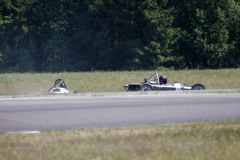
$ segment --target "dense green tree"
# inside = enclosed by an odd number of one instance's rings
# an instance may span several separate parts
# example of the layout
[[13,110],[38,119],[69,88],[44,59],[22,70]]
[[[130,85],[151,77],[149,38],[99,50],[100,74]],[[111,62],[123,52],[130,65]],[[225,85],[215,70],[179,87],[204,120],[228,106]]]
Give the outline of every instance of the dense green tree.
[[[105,1],[97,0],[89,4],[89,12],[87,20],[83,20],[80,27],[86,26],[77,32],[85,35],[77,36],[78,48],[81,43],[87,44],[79,48],[79,52],[88,56],[84,56],[88,60],[82,61],[90,65],[89,68],[109,70],[110,69],[151,69],[166,65],[167,66],[172,66],[175,57],[173,55],[173,48],[172,48],[176,38],[176,31],[178,30],[170,27],[173,21],[173,17],[171,15],[171,9],[165,8],[166,4],[155,0],[137,1],[133,0],[129,1],[120,0],[116,1],[111,0]],[[77,16],[82,18],[82,12]],[[83,39],[83,37],[88,37],[89,39]]]
[[[177,26],[181,27],[181,34],[178,45],[178,48],[180,55],[183,55],[185,63],[185,67],[192,68],[218,68],[238,66],[240,62],[232,62],[236,64],[230,65],[228,57],[237,57],[239,50],[232,51],[237,48],[235,47],[236,41],[232,42],[231,38],[235,37],[232,33],[229,21],[235,16],[239,17],[239,9],[237,4],[232,0],[218,0],[208,1],[210,0],[196,1],[187,0],[183,1],[175,1],[176,6],[175,15],[176,18],[175,23]],[[236,56],[231,56],[228,54],[233,54]],[[236,31],[236,27],[232,30]],[[234,12],[231,16],[230,14]]]
[[229,36],[228,43],[230,46],[228,52],[228,53],[224,58],[224,62],[225,62],[223,67],[226,67],[231,68],[235,67],[235,68],[240,66],[240,1],[238,0],[235,2],[232,0],[233,1],[229,1],[229,3],[225,5],[226,9],[226,15],[227,29],[229,33]]
[[154,69],[160,67],[172,67],[176,69],[187,68],[226,68],[239,67],[240,63],[240,5],[238,0],[184,0],[182,1],[176,0],[65,0],[51,1],[45,0],[0,0],[0,72],[7,71],[16,71],[20,72],[33,71],[43,72],[48,71],[56,72],[61,71],[111,70]]
[[31,56],[35,63],[36,71],[62,71],[67,69],[67,56],[68,52],[71,52],[69,48],[69,38],[67,34],[69,26],[69,18],[71,15],[72,4],[70,0],[64,0],[54,1],[42,0],[40,1],[35,1],[33,4],[31,9],[27,12],[26,11],[27,17],[27,21],[30,29],[28,34],[26,38],[29,41],[29,45],[34,52],[32,52]]
[[28,32],[28,28],[26,22],[26,18],[24,15],[25,10],[26,10],[31,6],[32,2],[31,0],[23,1],[14,1],[14,2],[7,0],[1,0],[0,5],[1,6],[0,11],[0,37],[1,41],[0,46],[1,62],[2,66],[7,68],[12,67],[16,67],[17,63],[17,61],[21,58],[20,55],[27,56],[27,46],[25,46],[22,40],[27,33]]
[[[147,45],[144,46],[144,59],[142,59],[142,62],[145,63],[144,68],[145,68],[150,65],[149,64],[148,62],[152,63],[154,68],[161,67],[178,67],[178,62],[179,57],[176,56],[174,51],[175,47],[175,43],[178,37],[179,28],[174,28],[172,24],[173,24],[174,18],[171,14],[172,14],[173,7],[168,8],[166,5],[168,1],[150,1],[148,0],[143,3],[144,24],[148,25],[147,26],[146,30],[143,30],[143,31],[145,35],[143,40],[147,40]],[[147,62],[144,61],[147,60]]]

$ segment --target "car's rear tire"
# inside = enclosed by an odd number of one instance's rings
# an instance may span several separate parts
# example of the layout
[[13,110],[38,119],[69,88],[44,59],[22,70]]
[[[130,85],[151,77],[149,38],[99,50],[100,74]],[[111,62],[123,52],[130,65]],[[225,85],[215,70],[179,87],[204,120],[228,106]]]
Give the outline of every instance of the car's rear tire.
[[205,88],[205,86],[201,84],[194,84],[191,89],[194,90],[204,90]]
[[153,91],[152,87],[149,85],[144,85],[141,87],[141,91]]

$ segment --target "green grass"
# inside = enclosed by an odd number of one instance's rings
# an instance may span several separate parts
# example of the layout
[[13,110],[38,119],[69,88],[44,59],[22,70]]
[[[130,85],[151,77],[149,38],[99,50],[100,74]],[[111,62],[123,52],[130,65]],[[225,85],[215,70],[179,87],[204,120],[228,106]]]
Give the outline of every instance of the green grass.
[[[240,122],[229,122],[227,123],[186,124],[184,125],[164,125],[145,127],[139,127],[108,129],[80,130],[65,131],[45,132],[38,134],[0,134],[0,160],[51,160],[55,159],[60,160],[71,159],[86,160],[90,159],[103,160],[117,159],[115,160],[152,160],[175,160],[184,160],[189,159],[194,160],[203,159],[226,160],[240,160]],[[26,73],[0,74],[0,95],[15,94],[47,93],[48,89],[51,87],[56,79],[60,78],[64,79],[70,90],[76,90],[80,92],[115,92],[124,91],[123,85],[127,83],[138,82],[142,82],[145,77],[149,77],[156,72],[160,75],[167,75],[169,83],[177,81],[191,85],[195,83],[201,83],[205,85],[207,89],[240,89],[240,69],[223,69],[221,70],[192,70],[170,71],[129,71],[103,72],[53,73]],[[219,91],[219,93],[227,91]]]
[[240,160],[240,122],[226,122],[224,123],[216,123],[172,125],[164,125],[145,127],[137,127],[110,129],[82,130],[65,131],[43,132],[39,134],[0,134],[0,160],[67,160],[65,159],[73,160],[125,160],[208,160]]
[[192,85],[195,83],[201,83],[205,85],[207,89],[240,89],[240,69],[222,69],[220,70],[191,70],[169,71],[126,71],[104,72],[78,72],[74,73],[70,72],[56,73],[22,73],[0,74],[0,95],[17,94],[47,93],[48,89],[52,86],[56,79],[61,78],[66,82],[69,90],[76,90],[83,93],[88,92],[119,92],[124,91],[123,86],[125,84],[135,82],[143,82],[143,79],[150,76],[156,72],[160,75],[166,75],[168,78],[168,82],[171,83],[177,81],[181,83],[187,82],[185,84]]

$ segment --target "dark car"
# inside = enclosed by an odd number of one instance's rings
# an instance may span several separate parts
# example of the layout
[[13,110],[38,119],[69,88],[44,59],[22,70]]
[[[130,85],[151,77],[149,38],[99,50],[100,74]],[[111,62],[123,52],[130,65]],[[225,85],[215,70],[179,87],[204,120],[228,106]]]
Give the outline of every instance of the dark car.
[[125,90],[128,91],[161,91],[178,90],[204,90],[205,88],[205,86],[199,83],[197,83],[191,86],[185,85],[186,84],[182,85],[182,84],[178,82],[170,83],[172,84],[167,84],[167,77],[165,76],[160,76],[160,78],[156,72],[154,75],[153,75],[149,78],[145,78],[143,83],[132,83],[124,85]]

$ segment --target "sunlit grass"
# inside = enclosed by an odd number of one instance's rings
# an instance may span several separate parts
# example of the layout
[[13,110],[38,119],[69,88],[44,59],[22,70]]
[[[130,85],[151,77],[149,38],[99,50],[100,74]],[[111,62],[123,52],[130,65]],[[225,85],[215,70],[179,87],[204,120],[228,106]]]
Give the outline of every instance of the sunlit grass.
[[240,89],[240,69],[222,69],[220,70],[191,70],[169,71],[127,71],[103,72],[99,71],[91,72],[80,72],[72,73],[74,72],[52,73],[22,73],[0,74],[0,95],[15,94],[24,94],[43,93],[47,93],[48,89],[52,86],[56,79],[61,78],[65,81],[67,85],[69,90],[76,90],[79,92],[119,92],[124,91],[123,85],[128,83],[139,82],[143,82],[143,79],[150,76],[156,72],[160,75],[167,75],[169,83],[176,82],[185,83],[189,85],[192,85],[196,83],[201,83],[205,85],[207,89]]
[[229,122],[227,123],[217,123],[174,125],[164,125],[145,127],[137,127],[110,129],[81,130],[65,131],[45,132],[38,134],[0,134],[0,160],[51,160],[55,159],[60,160],[70,159],[72,160],[76,159],[81,160],[95,159],[110,160],[110,159],[119,160],[133,159],[140,160],[174,160],[172,159],[183,160],[189,159],[192,160],[203,159],[226,160],[240,160],[240,122]]

